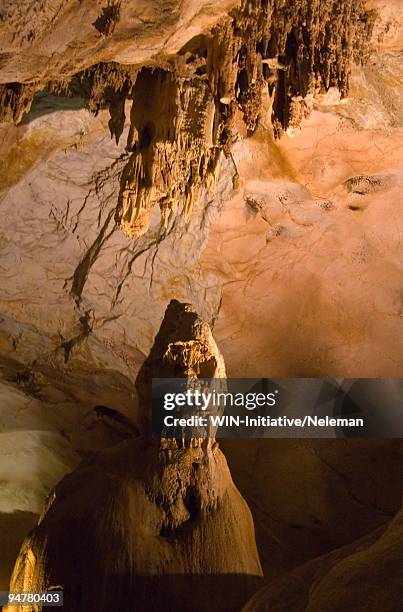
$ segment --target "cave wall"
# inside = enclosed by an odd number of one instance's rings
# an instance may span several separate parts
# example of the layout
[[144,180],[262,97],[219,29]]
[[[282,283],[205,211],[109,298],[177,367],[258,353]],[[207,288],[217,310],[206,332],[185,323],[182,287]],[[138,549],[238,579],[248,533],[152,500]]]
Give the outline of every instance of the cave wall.
[[[0,260],[0,359],[2,383],[1,426],[8,454],[1,491],[3,525],[14,525],[16,537],[7,542],[1,567],[4,589],[24,530],[34,525],[44,495],[84,456],[139,432],[140,409],[133,385],[171,297],[190,302],[213,327],[230,376],[401,376],[402,351],[401,136],[401,6],[399,2],[209,2],[195,3],[127,2],[117,12],[105,13],[105,2],[2,3],[0,75],[1,85]],[[401,450],[372,446],[326,449],[296,441],[276,448],[267,443],[242,450],[225,447],[233,477],[253,510],[263,568],[269,577],[345,543],[389,520],[399,506]],[[372,461],[375,484],[373,492],[356,467]],[[269,466],[283,463],[282,482],[266,473]],[[385,498],[384,455],[390,468],[390,497]],[[247,466],[252,461],[261,467],[261,488]],[[37,456],[27,482],[25,457]],[[28,488],[24,500],[18,495],[15,482]],[[41,456],[45,446],[52,460],[47,467]],[[338,526],[331,539],[325,525]],[[329,501],[335,494],[339,501],[335,509]],[[320,492],[311,499],[309,487]]]

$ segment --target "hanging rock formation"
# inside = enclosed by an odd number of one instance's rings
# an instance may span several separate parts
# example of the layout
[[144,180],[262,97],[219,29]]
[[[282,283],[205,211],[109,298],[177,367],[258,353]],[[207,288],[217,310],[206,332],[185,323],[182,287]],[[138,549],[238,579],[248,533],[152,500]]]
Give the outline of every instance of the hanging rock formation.
[[[0,588],[6,590],[24,535],[35,524],[47,493],[82,461],[103,450],[56,487],[57,496],[20,557],[14,580],[41,584],[43,534],[51,534],[50,558],[60,577],[74,564],[90,590],[89,572],[108,573],[114,556],[124,576],[128,566],[143,575],[144,566],[153,571],[154,606],[173,587],[165,572],[175,572],[175,584],[187,584],[178,594],[190,602],[189,587],[208,608],[209,590],[221,606],[222,592],[234,594],[233,607],[240,610],[259,571],[248,512],[230,480],[224,458],[215,445],[163,443],[164,451],[133,438],[136,431],[150,431],[147,383],[155,366],[162,373],[192,376],[208,372],[222,377],[223,364],[207,326],[186,306],[174,327],[152,345],[169,300],[191,303],[211,326],[231,377],[401,377],[403,360],[402,241],[402,73],[401,48],[403,16],[401,0],[124,0],[3,0],[0,4],[0,208],[0,533]],[[223,441],[232,476],[253,513],[260,559],[271,594],[277,591],[277,577],[385,526],[400,508],[403,462],[399,440],[268,440]],[[200,532],[221,543],[220,521],[230,527],[222,558],[216,545],[204,550],[198,540]],[[94,542],[112,555],[86,566]],[[290,588],[290,601],[295,603],[307,590]],[[148,576],[135,581],[141,594],[149,589]],[[123,525],[129,525],[132,544],[129,553]],[[243,532],[232,531],[235,520],[246,526]],[[83,516],[89,517],[90,531],[83,529]],[[136,388],[133,383],[148,354]]]
[[239,109],[247,131],[253,132],[258,124],[264,92],[272,97],[272,121],[276,135],[290,126],[295,128],[310,111],[305,99],[308,94],[327,90],[332,86],[338,87],[343,97],[347,93],[351,60],[365,58],[374,20],[374,13],[365,9],[362,2],[348,3],[338,0],[332,2],[296,3],[292,7],[281,1],[244,0],[208,34],[196,36],[181,49],[179,55],[160,68],[142,68],[130,95],[133,99],[130,131],[127,147],[133,153],[123,173],[116,220],[127,235],[139,236],[148,230],[151,209],[158,203],[165,226],[170,214],[175,212],[182,201],[184,215],[187,220],[203,186],[208,189],[214,184],[221,151],[229,155],[234,134],[232,127]]
[[[64,589],[64,611],[69,612],[125,611],[132,605],[136,610],[189,611],[196,609],[208,612],[218,609],[236,612],[261,584],[261,570],[256,548],[250,511],[233,483],[224,456],[213,439],[210,445],[163,449],[159,440],[147,441],[142,437],[130,440],[101,453],[64,478],[51,495],[37,527],[24,542],[12,577],[11,590],[41,591],[61,584]],[[212,338],[210,330],[189,305],[173,302],[168,308],[154,347],[138,381],[138,386],[149,385],[148,375],[167,375],[172,368],[180,376],[193,377],[212,369],[218,374],[225,375],[224,362]],[[140,393],[145,409],[150,408],[147,399],[149,391],[144,389]]]
[[[308,95],[324,91],[335,85],[344,97],[348,91],[351,62],[366,59],[376,12],[366,9],[364,0],[301,0],[292,3],[281,0],[243,0],[211,28],[187,41],[174,55],[165,51],[142,62],[98,62],[99,53],[93,52],[94,63],[74,75],[67,61],[58,76],[44,69],[40,83],[24,76],[24,82],[5,83],[0,90],[4,120],[20,121],[24,111],[28,110],[37,89],[42,89],[82,96],[88,100],[89,108],[95,112],[106,105],[111,113],[110,130],[118,141],[123,131],[126,99],[132,100],[131,125],[127,146],[130,156],[122,174],[116,221],[125,234],[134,237],[143,235],[149,227],[151,210],[158,204],[165,225],[181,203],[187,220],[202,188],[208,190],[214,184],[221,151],[229,155],[233,136],[232,126],[239,110],[247,131],[253,132],[258,124],[264,94],[269,94],[272,104],[272,122],[276,134],[289,127],[295,128],[309,112]],[[98,47],[102,48],[125,16],[121,3],[109,3],[92,24],[101,36]],[[6,59],[5,75],[12,72],[13,62]]]
[[128,148],[133,152],[123,172],[117,214],[117,220],[122,230],[130,236],[137,236],[145,233],[149,226],[150,211],[157,203],[160,207],[162,218],[166,227],[170,213],[176,211],[180,202],[184,200],[184,216],[188,219],[194,202],[199,196],[201,185],[207,186],[213,182],[219,159],[219,148],[214,145],[214,103],[206,80],[180,81],[172,72],[159,69],[143,69],[138,75],[134,88]]

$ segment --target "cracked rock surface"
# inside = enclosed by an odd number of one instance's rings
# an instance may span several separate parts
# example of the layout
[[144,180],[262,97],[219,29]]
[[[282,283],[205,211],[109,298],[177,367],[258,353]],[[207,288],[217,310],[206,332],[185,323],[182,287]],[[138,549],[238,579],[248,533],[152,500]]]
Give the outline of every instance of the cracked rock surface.
[[[212,438],[207,447],[190,443],[187,447],[163,448],[163,442],[141,437],[120,444],[84,463],[61,481],[50,495],[47,506],[37,526],[25,541],[18,557],[11,582],[12,590],[44,591],[61,583],[64,588],[64,607],[67,611],[125,609],[128,601],[134,601],[136,610],[165,609],[167,600],[171,609],[193,610],[195,600],[199,610],[210,611],[224,588],[229,590],[219,609],[237,611],[262,582],[260,564],[256,548],[252,518],[248,507],[233,483],[224,456]],[[176,374],[190,379],[205,374],[204,369],[214,361],[222,378],[225,374],[224,362],[214,342],[209,327],[190,306],[173,301],[168,307],[149,359],[137,380],[141,409],[151,411],[150,392],[151,376],[166,372],[174,354],[185,367]],[[165,345],[169,354],[158,349]]]
[[273,610],[277,612],[292,610],[296,612],[323,610],[327,612],[350,611],[362,609],[372,612],[383,610],[392,612],[398,608],[403,594],[401,572],[398,568],[402,565],[402,550],[403,538],[402,511],[401,509],[390,523],[356,541],[308,563],[288,574],[259,591],[242,610],[242,612],[266,612]]
[[[173,462],[184,474],[178,498],[170,498],[171,462],[161,464],[157,448],[145,451],[137,437],[147,426],[147,415],[134,381],[148,369],[151,354],[168,366],[184,364],[183,354],[198,355],[201,339],[190,346],[186,336],[155,348],[154,340],[172,298],[189,305],[213,332],[228,376],[251,377],[402,377],[403,365],[402,45],[403,14],[401,0],[247,0],[194,1],[4,0],[0,4],[0,531],[0,588],[6,590],[22,539],[37,521],[47,495],[69,472],[46,516],[57,539],[57,521],[65,517],[87,474],[100,497],[109,493],[105,482],[98,487],[99,472],[106,471],[118,498],[150,511],[150,531],[134,537],[151,543],[147,560],[131,549],[120,563],[136,563],[137,569],[162,558],[166,571],[185,572],[191,562],[175,560],[174,549],[196,555],[198,571],[259,572],[249,512],[232,482],[223,454],[214,446],[207,464],[203,449],[174,450]],[[355,549],[364,541],[369,559],[379,560],[378,549],[394,568],[397,558],[384,537],[402,503],[402,450],[399,441],[359,441],[256,440],[222,444],[235,482],[249,505],[255,523],[260,560],[267,580],[282,580],[256,599],[257,611],[283,597],[290,569],[297,578],[289,600],[312,612],[323,612],[326,595],[346,587],[338,573],[344,567],[366,582],[367,560],[356,566]],[[249,546],[239,554],[239,566],[230,551],[208,567],[187,530],[196,507],[210,538],[223,538],[211,520],[210,507],[233,526],[233,507],[244,518]],[[90,536],[100,543],[115,507],[110,497],[106,514],[95,513],[101,529]],[[326,580],[313,584],[319,558],[326,559]],[[239,587],[245,602],[253,590],[249,579]],[[206,494],[206,506],[201,507],[189,488]],[[164,486],[169,502],[148,494]],[[298,571],[315,595],[309,603]],[[130,480],[126,466],[131,460],[137,466]],[[212,581],[212,593],[230,588]],[[354,602],[330,598],[344,609]],[[157,466],[159,477],[151,477],[147,466]],[[209,335],[205,356],[215,351]],[[172,524],[183,540],[171,539]],[[117,514],[117,524],[124,524],[128,517]],[[160,581],[161,594],[172,588]],[[371,574],[373,584],[386,576]],[[144,592],[156,585],[144,580]]]

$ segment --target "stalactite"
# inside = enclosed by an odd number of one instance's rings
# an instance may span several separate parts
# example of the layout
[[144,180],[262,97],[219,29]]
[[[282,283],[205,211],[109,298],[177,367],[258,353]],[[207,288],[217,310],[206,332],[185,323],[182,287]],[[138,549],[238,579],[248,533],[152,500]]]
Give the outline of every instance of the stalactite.
[[146,69],[140,71],[133,92],[133,103],[131,115],[131,129],[128,141],[128,148],[133,153],[122,175],[117,218],[123,231],[129,235],[134,236],[144,233],[148,228],[150,212],[157,203],[160,207],[163,219],[167,223],[171,211],[176,211],[180,201],[184,201],[184,212],[186,216],[190,215],[194,201],[198,198],[200,187],[205,184],[208,175],[212,176],[219,160],[219,143],[214,133],[215,106],[207,81],[200,78],[188,79],[179,78],[175,73],[160,69]]
[[18,125],[25,113],[28,112],[32,104],[35,92],[40,88],[40,84],[36,83],[27,84],[17,83],[10,83],[6,84],[0,84],[0,122],[13,122]]
[[[248,132],[252,133],[258,125],[264,91],[270,94],[272,101],[272,123],[276,137],[289,127],[296,128],[309,111],[305,96],[337,87],[343,97],[347,95],[351,62],[364,60],[368,51],[375,14],[365,9],[364,0],[300,0],[293,2],[282,0],[241,0],[240,4],[208,33],[194,37],[174,57],[155,59],[149,67],[123,66],[114,62],[97,64],[77,74],[68,82],[47,84],[51,91],[64,90],[69,95],[80,95],[87,99],[89,109],[96,114],[103,108],[109,108],[111,134],[118,142],[125,128],[125,100],[133,100],[127,146],[130,156],[121,178],[121,186],[115,219],[123,232],[132,237],[144,234],[149,227],[151,211],[158,204],[164,225],[180,205],[186,218],[190,217],[194,203],[200,198],[201,189],[213,185],[221,152],[230,156],[232,140],[232,121],[239,108]],[[32,86],[12,84],[2,86],[3,117],[17,121],[30,105]]]
[[208,36],[196,36],[182,49],[178,59],[172,63],[172,71],[143,69],[134,88],[131,133],[137,132],[137,142],[128,141],[133,153],[122,177],[117,220],[125,233],[136,237],[148,229],[151,208],[158,203],[165,223],[182,200],[185,217],[189,218],[194,202],[198,199],[201,187],[212,180],[221,149],[228,155],[231,147],[231,119],[240,107],[248,131],[253,132],[258,124],[262,103],[262,94],[265,89],[273,96],[273,125],[276,136],[288,127],[297,127],[309,111],[304,98],[309,94],[337,86],[343,96],[348,90],[350,64],[360,50],[361,58],[365,57],[374,17],[373,13],[365,11],[361,0],[351,1],[341,0],[288,3],[281,0],[243,0],[239,7],[217,25]]

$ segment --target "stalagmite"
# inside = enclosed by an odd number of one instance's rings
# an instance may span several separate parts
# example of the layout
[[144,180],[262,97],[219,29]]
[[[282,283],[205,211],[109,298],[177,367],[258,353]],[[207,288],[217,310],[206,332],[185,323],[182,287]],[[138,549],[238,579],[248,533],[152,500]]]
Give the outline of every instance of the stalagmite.
[[[41,591],[60,586],[64,589],[64,611],[69,612],[106,612],[133,609],[140,611],[159,610],[189,612],[195,609],[210,612],[220,600],[220,610],[236,612],[261,584],[261,570],[256,548],[252,519],[249,509],[233,483],[224,456],[213,439],[209,444],[170,445],[167,449],[161,442],[145,436],[120,444],[84,463],[57,485],[37,526],[24,542],[12,577],[11,590]],[[137,385],[143,410],[150,411],[150,385],[152,376],[174,377],[225,376],[225,365],[208,326],[189,305],[173,301],[168,307],[153,348],[137,380]],[[23,608],[27,612],[39,609],[34,606]],[[17,611],[18,607],[8,606],[8,612]]]
[[[401,551],[401,499],[403,476],[402,441],[378,438],[222,439],[218,448],[212,423],[198,422],[199,404],[188,431],[180,420],[151,432],[151,379],[157,376],[180,377],[188,389],[214,388],[203,376],[214,377],[227,392],[233,385],[225,378],[384,378],[384,391],[368,393],[387,415],[387,397],[399,406],[403,358],[403,248],[402,51],[403,1],[390,0],[0,0],[0,591],[12,590],[64,587],[66,612],[189,611],[289,610],[293,612],[358,611],[362,597],[368,612],[374,600],[382,612],[399,607]],[[205,414],[222,414],[214,402],[204,405]],[[282,419],[281,406],[273,406],[273,419]],[[377,428],[364,427],[365,435],[379,434]]]

